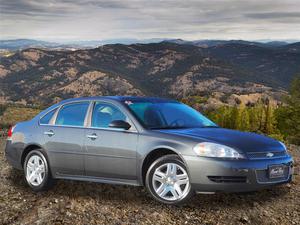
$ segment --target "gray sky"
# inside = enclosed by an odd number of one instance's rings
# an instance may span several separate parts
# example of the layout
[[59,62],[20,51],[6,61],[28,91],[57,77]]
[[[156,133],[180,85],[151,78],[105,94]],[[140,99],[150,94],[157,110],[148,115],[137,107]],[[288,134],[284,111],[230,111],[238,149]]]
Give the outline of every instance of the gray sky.
[[208,0],[105,0],[0,0],[0,39],[27,38],[50,40],[90,40],[132,38],[144,39],[151,38],[179,38],[191,40],[200,39],[245,39],[249,40],[266,39],[274,39],[278,40],[289,39],[300,39],[300,0]]

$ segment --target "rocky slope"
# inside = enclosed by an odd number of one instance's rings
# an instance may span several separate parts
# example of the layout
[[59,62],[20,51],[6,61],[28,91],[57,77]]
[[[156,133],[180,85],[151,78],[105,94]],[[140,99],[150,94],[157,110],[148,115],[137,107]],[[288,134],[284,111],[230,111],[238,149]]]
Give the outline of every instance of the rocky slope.
[[248,99],[254,94],[262,94],[275,100],[280,98],[280,94],[284,92],[294,75],[300,71],[300,52],[290,50],[296,48],[292,46],[286,48],[280,47],[273,48],[232,43],[204,48],[192,45],[179,44],[166,42],[151,44],[122,45],[118,44],[102,46],[98,48],[73,51],[62,51],[39,49],[26,49],[9,56],[0,58],[0,101],[20,101],[28,103],[35,103],[50,104],[61,99],[75,96],[98,95],[151,95],[181,98],[190,95],[210,95],[221,96],[223,100],[217,99],[228,103],[232,94],[239,96],[246,95]]

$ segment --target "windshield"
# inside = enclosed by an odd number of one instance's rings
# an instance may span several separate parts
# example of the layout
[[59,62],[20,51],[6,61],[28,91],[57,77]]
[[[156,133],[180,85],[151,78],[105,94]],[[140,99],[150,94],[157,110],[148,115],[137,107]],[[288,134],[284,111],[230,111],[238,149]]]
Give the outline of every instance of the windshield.
[[133,113],[144,126],[149,129],[173,129],[188,128],[217,127],[217,125],[208,119],[200,113],[192,108],[184,104],[177,102],[129,102],[125,102]]

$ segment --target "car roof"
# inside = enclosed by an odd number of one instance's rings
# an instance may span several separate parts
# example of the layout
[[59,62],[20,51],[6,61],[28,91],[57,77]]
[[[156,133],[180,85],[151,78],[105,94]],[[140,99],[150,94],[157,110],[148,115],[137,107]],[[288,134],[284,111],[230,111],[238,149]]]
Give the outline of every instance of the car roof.
[[119,102],[131,101],[132,102],[151,102],[155,103],[162,102],[176,102],[178,101],[166,98],[154,97],[136,96],[94,96],[90,97],[84,97],[67,99],[60,102],[59,104],[67,103],[68,102],[81,101],[86,100],[90,101],[95,100],[111,100]]

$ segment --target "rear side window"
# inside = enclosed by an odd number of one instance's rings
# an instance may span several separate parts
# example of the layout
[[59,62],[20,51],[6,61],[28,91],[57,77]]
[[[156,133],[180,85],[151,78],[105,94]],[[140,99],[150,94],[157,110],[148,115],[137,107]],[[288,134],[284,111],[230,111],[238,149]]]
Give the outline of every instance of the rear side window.
[[88,107],[89,107],[89,102],[78,102],[80,103],[76,103],[68,104],[63,106],[58,113],[55,124],[58,125],[78,126],[83,126]]
[[54,115],[57,109],[55,109],[49,112],[40,119],[40,124],[49,124],[50,122],[50,121]]

